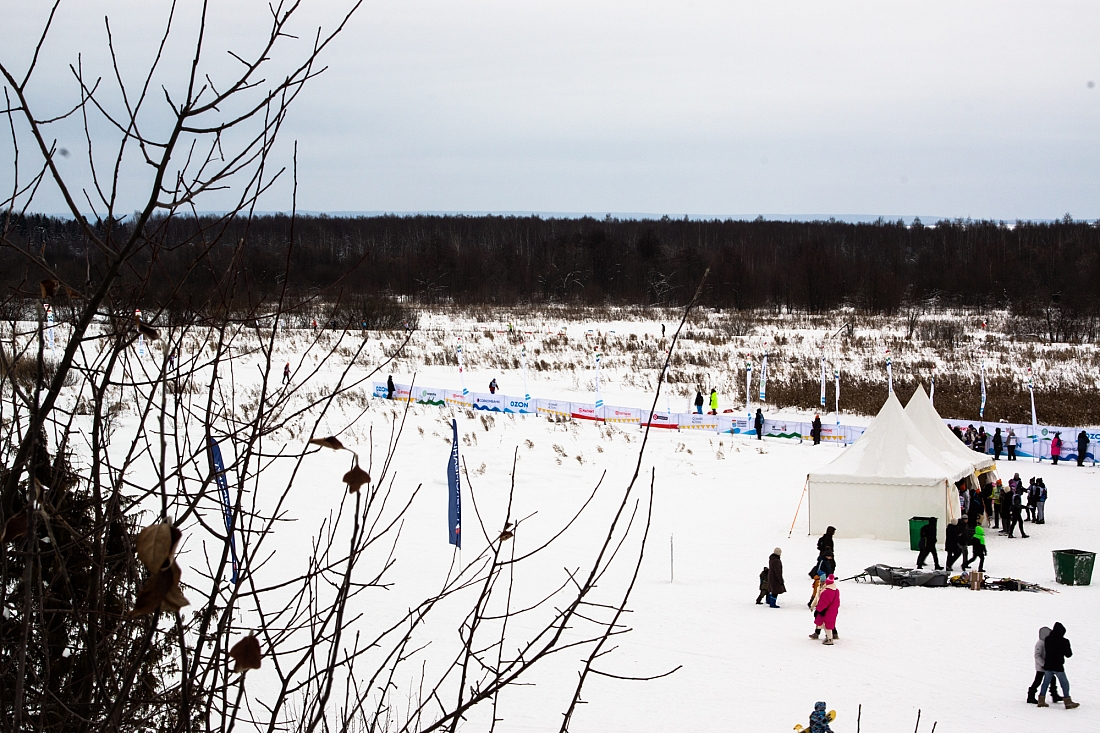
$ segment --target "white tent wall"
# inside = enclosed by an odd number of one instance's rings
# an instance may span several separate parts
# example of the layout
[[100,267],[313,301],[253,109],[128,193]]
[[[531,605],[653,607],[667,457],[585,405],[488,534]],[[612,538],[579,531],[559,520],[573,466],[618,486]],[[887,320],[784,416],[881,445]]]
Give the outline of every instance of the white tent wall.
[[894,540],[908,539],[908,519],[913,516],[935,516],[940,520],[938,531],[957,519],[960,509],[959,494],[953,483],[974,473],[973,463],[960,457],[947,454],[929,441],[908,416],[895,395],[891,393],[877,416],[861,437],[829,464],[807,476],[810,533],[822,533],[828,525],[835,526],[837,537],[860,537]]
[[947,523],[957,520],[959,503],[958,491],[946,481],[933,486],[877,485],[861,483],[838,483],[820,484],[810,489],[808,502],[810,534],[823,534],[828,526],[834,526],[838,538],[868,538],[881,540],[908,541],[908,518],[915,516],[933,516],[938,519],[937,530],[941,537]]

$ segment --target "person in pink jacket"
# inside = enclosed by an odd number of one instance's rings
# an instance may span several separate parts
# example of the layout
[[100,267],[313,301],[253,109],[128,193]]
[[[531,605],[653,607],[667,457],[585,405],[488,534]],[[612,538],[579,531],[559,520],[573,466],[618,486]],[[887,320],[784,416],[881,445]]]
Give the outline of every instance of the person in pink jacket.
[[833,575],[829,575],[826,580],[825,586],[819,595],[814,611],[815,629],[810,638],[815,639],[820,638],[823,627],[825,631],[823,645],[832,645],[838,637],[836,630],[836,622],[840,605],[840,595]]
[[1057,465],[1059,459],[1061,455],[1062,444],[1062,440],[1060,436],[1060,432],[1056,432],[1051,444],[1051,456],[1053,465]]

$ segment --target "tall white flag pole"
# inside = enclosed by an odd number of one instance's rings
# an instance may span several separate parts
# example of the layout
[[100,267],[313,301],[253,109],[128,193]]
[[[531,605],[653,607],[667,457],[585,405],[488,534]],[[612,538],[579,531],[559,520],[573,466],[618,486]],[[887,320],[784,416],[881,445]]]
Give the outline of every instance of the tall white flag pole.
[[822,411],[824,412],[826,408],[826,369],[825,346],[823,341],[821,352],[820,388],[820,403]]
[[767,364],[768,362],[768,351],[764,350],[760,372],[760,382],[759,399],[762,403],[766,403]]
[[521,344],[521,361],[523,373],[523,377],[525,400],[530,401],[530,395],[528,391],[527,378],[527,368],[525,344]]
[[985,373],[985,360],[983,355],[980,365],[981,397],[981,401],[979,415],[981,424],[984,424],[984,411],[987,399],[987,395]]
[[751,388],[752,374],[752,367],[751,358],[747,358],[745,366],[746,374],[746,410],[749,420],[752,421],[751,400],[752,392]]
[[935,381],[936,375],[936,367],[937,366],[933,365],[931,375],[930,393],[929,394],[930,403],[934,406]]
[[889,348],[886,348],[886,368],[888,380],[888,394],[892,394],[892,360]]
[[464,397],[468,396],[469,392],[465,385],[464,376],[464,360],[461,336],[459,336],[456,350],[460,380],[462,387],[462,393]]
[[1031,406],[1032,446],[1033,454],[1037,460],[1041,461],[1041,443],[1039,440],[1034,394],[1032,367],[1028,366],[1028,386]]

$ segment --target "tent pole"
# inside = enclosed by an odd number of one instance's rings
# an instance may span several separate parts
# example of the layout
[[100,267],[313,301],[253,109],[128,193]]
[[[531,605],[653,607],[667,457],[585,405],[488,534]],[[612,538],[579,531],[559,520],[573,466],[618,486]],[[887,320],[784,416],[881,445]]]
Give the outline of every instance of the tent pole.
[[792,521],[791,527],[788,536],[789,540],[793,534],[793,530],[800,510],[801,504],[805,496],[808,486],[808,475],[806,481],[804,484],[804,488],[800,498],[796,512]]

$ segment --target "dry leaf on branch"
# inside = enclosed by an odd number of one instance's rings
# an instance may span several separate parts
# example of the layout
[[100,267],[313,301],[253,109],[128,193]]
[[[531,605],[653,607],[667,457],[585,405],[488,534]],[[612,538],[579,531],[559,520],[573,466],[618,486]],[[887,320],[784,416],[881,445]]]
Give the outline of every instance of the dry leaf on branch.
[[235,662],[233,672],[244,672],[251,669],[259,669],[261,665],[261,652],[258,640],[255,636],[250,634],[239,641],[229,650],[229,655]]
[[357,465],[355,465],[343,476],[343,480],[348,486],[349,493],[356,493],[364,485],[370,483],[370,477],[367,472]]
[[83,294],[76,290],[66,285],[65,290],[68,298],[73,299],[83,299]]
[[58,280],[50,279],[45,279],[40,282],[40,286],[41,298],[44,299],[50,298],[56,295],[58,288],[60,284]]
[[0,531],[0,542],[5,543],[13,541],[26,533],[28,526],[26,512],[21,512],[10,517]]
[[143,616],[158,610],[175,611],[190,604],[179,588],[181,570],[174,560],[175,550],[182,536],[180,530],[167,522],[151,525],[142,530],[137,539],[136,545],[138,558],[149,572],[149,578],[138,593],[133,610],[128,613],[130,617]]
[[514,532],[506,530],[500,534],[499,539],[500,541],[504,541],[510,539],[514,537]]
[[340,440],[334,436],[330,436],[322,438],[314,438],[309,441],[309,443],[334,450],[339,450],[344,449],[344,447]]
[[137,330],[148,339],[155,341],[159,339],[159,332],[154,328],[138,321],[137,326]]

